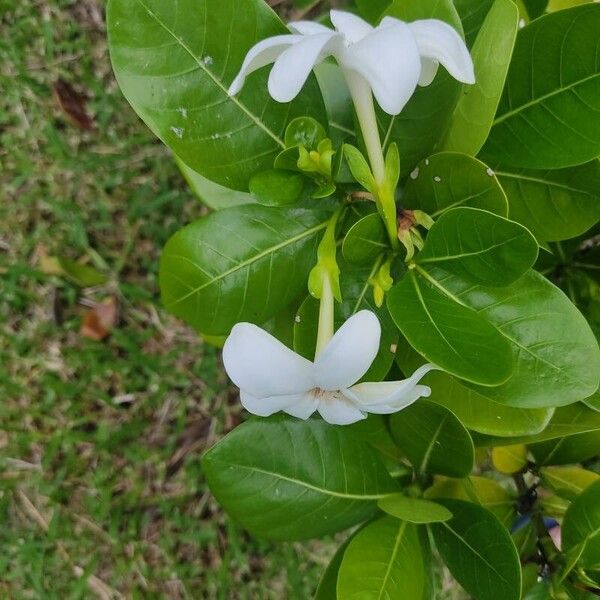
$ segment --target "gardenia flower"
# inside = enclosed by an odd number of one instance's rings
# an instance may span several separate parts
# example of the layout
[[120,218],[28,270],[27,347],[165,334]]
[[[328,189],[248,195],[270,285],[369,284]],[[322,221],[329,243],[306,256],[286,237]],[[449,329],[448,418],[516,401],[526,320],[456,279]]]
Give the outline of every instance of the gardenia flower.
[[399,114],[415,91],[417,85],[426,86],[432,82],[441,63],[455,79],[468,84],[475,83],[473,63],[465,44],[453,27],[440,20],[429,19],[406,23],[393,17],[386,17],[375,28],[357,16],[343,11],[332,10],[330,15],[335,31],[315,22],[299,21],[288,24],[292,34],[276,36],[262,40],[249,50],[239,73],[231,85],[229,95],[235,95],[242,89],[246,76],[263,66],[274,63],[268,82],[269,93],[278,102],[289,102],[297,96],[315,66],[329,56],[334,57],[342,69],[354,96],[353,88],[357,89],[356,76],[366,81],[382,109],[391,116]]
[[368,370],[378,353],[381,331],[379,321],[373,312],[362,310],[346,321],[312,362],[294,352],[264,330],[250,323],[240,323],[235,325],[223,348],[223,360],[228,375],[239,388],[242,405],[253,414],[267,417],[279,411],[306,420],[316,411],[330,424],[347,425],[366,418],[366,413],[389,414],[403,409],[421,397],[431,395],[430,387],[418,384],[423,376],[435,367],[429,363],[421,367],[409,378],[403,381],[355,384]]

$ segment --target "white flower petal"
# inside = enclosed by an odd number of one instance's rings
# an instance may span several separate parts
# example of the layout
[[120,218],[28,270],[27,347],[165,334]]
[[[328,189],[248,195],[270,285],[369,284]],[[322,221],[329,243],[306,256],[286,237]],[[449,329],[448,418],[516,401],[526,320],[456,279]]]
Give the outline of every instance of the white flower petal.
[[442,64],[455,79],[464,83],[471,84],[475,83],[474,69],[472,59],[464,41],[453,27],[442,21],[434,19],[426,19],[413,22],[408,25],[414,36],[421,56],[435,60]]
[[303,395],[295,395],[275,396],[263,398],[257,398],[241,390],[240,393],[240,400],[243,407],[249,412],[255,415],[263,417],[268,417],[275,413],[288,408],[290,406],[302,401]]
[[228,91],[230,96],[236,95],[243,87],[246,77],[251,73],[262,67],[274,62],[286,49],[297,42],[302,39],[303,36],[287,34],[268,38],[260,41],[249,50],[238,74],[232,83]]
[[379,320],[373,312],[364,310],[355,314],[342,325],[315,360],[314,371],[315,382],[318,387],[324,390],[337,390],[349,387],[361,378],[369,368],[378,353],[381,331]]
[[288,23],[288,28],[294,33],[300,34],[305,36],[318,34],[321,33],[330,33],[331,29],[319,23],[312,21],[296,21]]
[[379,27],[360,41],[349,48],[342,55],[341,66],[358,72],[369,84],[378,103],[385,112],[393,116],[400,113],[415,91],[421,74],[421,61],[415,40],[407,24],[395,19],[385,20],[387,25]]
[[419,81],[419,85],[424,87],[430,85],[434,80],[439,68],[439,62],[435,60],[423,57],[421,61],[422,65],[421,73]]
[[297,401],[292,403],[283,410],[290,415],[301,419],[306,420],[317,410],[319,403],[318,396],[310,392],[305,394]]
[[246,393],[257,398],[266,398],[274,396],[283,396],[303,393],[313,388],[313,364],[288,348],[268,333],[255,325],[248,323],[240,323],[235,325],[223,348],[223,360],[226,371],[233,382]]
[[358,16],[348,12],[337,10],[330,10],[330,19],[337,31],[343,34],[347,42],[352,43],[356,43],[372,32],[374,28],[367,22]]
[[324,420],[333,425],[348,425],[357,422],[366,418],[366,415],[360,410],[349,400],[340,396],[339,398],[329,398],[320,402],[317,410]]
[[335,47],[342,42],[340,35],[331,31],[305,37],[287,49],[278,57],[270,74],[268,85],[270,96],[278,102],[289,102],[296,97],[305,83],[313,67],[330,54]]
[[437,368],[431,364],[425,364],[415,371],[412,376],[404,380],[392,382],[372,382],[358,384],[342,392],[348,397],[360,408],[364,411],[385,414],[399,410],[407,406],[422,396],[429,396],[431,392],[429,386],[417,385],[422,378],[429,372]]

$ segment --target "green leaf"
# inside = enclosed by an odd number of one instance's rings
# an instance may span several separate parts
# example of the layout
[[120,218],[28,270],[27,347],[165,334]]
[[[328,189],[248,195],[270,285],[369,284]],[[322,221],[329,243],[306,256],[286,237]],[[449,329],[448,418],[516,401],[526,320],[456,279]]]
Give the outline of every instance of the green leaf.
[[110,0],[107,13],[109,45],[113,67],[121,90],[134,109],[156,135],[162,139],[189,167],[203,176],[224,186],[245,191],[251,176],[255,173],[272,167],[275,156],[284,148],[283,132],[290,121],[299,116],[310,116],[325,123],[325,109],[316,80],[312,75],[301,94],[290,104],[280,104],[270,98],[267,88],[268,69],[250,76],[242,92],[234,98],[226,93],[251,46],[264,38],[289,32],[274,13],[262,0],[181,0],[177,3],[158,0]]
[[600,414],[581,403],[557,408],[547,427],[541,432],[531,436],[518,436],[508,438],[477,436],[477,446],[495,446],[504,444],[525,443],[529,444],[552,440],[600,430]]
[[378,451],[381,455],[390,460],[396,470],[403,457],[402,453],[393,440],[387,426],[387,421],[383,415],[369,414],[367,418],[348,426],[348,427],[357,437],[366,442]]
[[537,18],[542,15],[545,11],[548,5],[548,0],[521,0],[525,6],[529,17],[532,20]]
[[454,514],[450,521],[431,525],[431,530],[438,550],[453,576],[467,592],[479,600],[519,600],[521,592],[521,569],[516,548],[508,532],[501,524],[494,515],[481,506],[459,500],[439,500],[445,506]]
[[490,322],[469,307],[440,291],[431,277],[421,267],[417,267],[392,288],[387,298],[388,309],[397,326],[415,350],[445,371],[464,379],[486,385],[497,385],[508,379],[513,369],[513,360],[509,343],[494,327]]
[[512,221],[483,210],[472,208],[456,208],[443,213],[428,233],[424,249],[416,256],[416,263],[421,265],[436,264],[468,281],[493,286],[505,286],[515,281],[535,264],[538,253],[538,246],[536,240],[526,228]]
[[585,489],[571,504],[565,515],[561,529],[563,551],[568,552],[580,544],[586,544],[581,556],[580,565],[585,568],[600,570],[600,481],[597,481]]
[[[378,316],[382,330],[379,353],[363,378],[366,381],[380,381],[387,375],[393,362],[398,340],[398,332],[385,306],[380,308],[375,306],[369,281],[376,273],[377,261],[374,266],[364,267],[351,267],[347,265],[341,264],[340,284],[343,300],[341,304],[336,303],[335,310],[335,327],[338,328],[351,316],[364,309],[374,312]],[[308,297],[301,306],[298,312],[294,329],[294,350],[312,361],[314,357],[316,346],[319,304],[314,298]]]
[[383,498],[378,501],[378,505],[381,510],[396,518],[410,523],[419,524],[439,522],[446,521],[452,518],[452,514],[449,510],[437,503],[417,498],[410,498],[402,494],[393,494]]
[[420,163],[411,174],[404,191],[403,204],[408,208],[421,209],[435,218],[448,209],[462,206],[483,209],[504,217],[508,217],[508,206],[505,194],[492,170],[483,163],[464,154],[445,152],[431,156]]
[[402,598],[421,599],[425,585],[423,559],[416,526],[390,517],[384,517],[368,525],[352,538],[345,552],[339,572],[337,587],[337,597],[344,600],[379,600],[383,598]]
[[382,14],[392,2],[392,0],[356,0],[356,4],[360,14],[363,18],[373,24],[377,24]]
[[349,263],[361,265],[368,264],[372,265],[377,258],[384,252],[390,249],[389,241],[384,223],[378,213],[374,213],[364,217],[354,224],[349,230],[343,242],[342,249],[343,256]]
[[[422,384],[427,385],[431,388],[432,392],[429,400],[438,403],[452,411],[468,429],[481,433],[494,436],[506,436],[529,435],[541,432],[546,427],[553,413],[552,409],[522,409],[508,406],[492,401],[472,390],[453,377],[441,371],[431,371],[422,380]],[[396,357],[397,362],[404,373],[411,373],[423,363],[423,359],[415,352],[405,340],[401,340]]]
[[600,475],[594,472],[579,467],[551,466],[540,468],[540,474],[544,485],[549,487],[559,495],[571,500],[591,485],[600,479]]
[[160,287],[163,301],[168,310],[205,334],[226,335],[237,321],[248,321],[259,324],[268,320],[298,297],[305,286],[309,273],[315,262],[317,245],[330,216],[323,211],[263,207],[258,205],[248,205],[226,209],[209,215],[183,228],[169,240],[163,252],[160,268]]
[[475,85],[466,86],[458,102],[442,146],[444,150],[460,152],[474,156],[480,151],[489,135],[500,100],[508,71],[518,29],[519,17],[518,9],[512,0],[495,0],[483,23],[471,52],[476,78]]
[[309,150],[316,150],[319,143],[328,136],[323,126],[317,121],[310,117],[298,117],[289,123],[285,131],[285,145],[288,147],[303,146]]
[[514,372],[506,382],[496,387],[475,386],[476,391],[492,400],[520,408],[536,408],[566,405],[584,399],[596,390],[600,376],[600,352],[597,341],[583,316],[560,290],[539,274],[531,271],[509,286],[502,288],[494,288],[474,285],[441,270],[432,269],[429,273],[440,288],[474,310],[509,342],[513,356]]
[[175,157],[176,163],[181,172],[193,193],[205,204],[214,210],[220,210],[224,208],[246,204],[250,204],[255,202],[254,198],[248,193],[232,190],[211,181],[205,178],[186,165],[181,159]]
[[542,171],[510,168],[502,166],[496,170],[496,174],[508,197],[510,217],[526,226],[536,237],[539,241],[557,241],[577,237],[592,227],[600,218],[600,160],[594,160],[584,165],[563,169]]
[[270,169],[256,174],[251,179],[249,185],[250,191],[254,199],[260,204],[267,206],[283,206],[293,204],[299,200],[305,187],[305,180],[303,176],[297,173],[276,169]]
[[79,287],[91,287],[103,285],[108,280],[107,276],[100,272],[95,268],[89,265],[78,262],[65,257],[56,256],[57,268],[57,274],[61,275]]
[[377,499],[396,490],[395,484],[371,448],[359,440],[345,427],[334,427],[317,418],[305,421],[287,417],[251,420],[239,426],[205,454],[202,463],[210,489],[231,517],[256,536],[277,540],[296,540],[317,537],[345,529],[368,519],[375,513]]
[[495,0],[454,0],[454,4],[461,19],[465,35],[465,39],[469,48],[472,47],[488,13],[490,10]]
[[585,404],[589,407],[598,412],[600,412],[600,392],[597,392],[590,397],[583,400],[584,404]]
[[[398,116],[390,116],[377,107],[377,115],[382,142],[385,150],[392,143],[397,143],[402,162],[402,174],[405,175],[411,172],[419,161],[430,154],[435,146],[441,140],[451,118],[463,85],[452,78],[442,66],[433,83],[426,87],[419,87],[409,102]],[[452,0],[420,0],[416,2],[408,2],[404,0],[395,0],[385,14],[409,22],[422,19],[434,18],[444,21],[454,27],[462,37],[462,26]]]
[[390,419],[390,429],[395,442],[408,458],[415,469],[421,473],[443,474],[453,477],[467,476],[473,468],[474,458],[473,444],[468,432],[453,413],[441,406],[425,400],[420,401],[393,415]]
[[517,515],[517,499],[515,494],[505,488],[496,481],[486,477],[474,476],[462,479],[439,478],[433,485],[425,491],[425,497],[433,499],[442,498],[451,498],[468,501],[480,504],[496,516],[501,523],[507,528],[511,527]]
[[536,20],[519,32],[504,94],[489,138],[482,155],[490,161],[518,167],[537,169],[553,169],[581,164],[600,156],[600,63],[598,52],[598,32],[600,28],[600,5],[589,4],[547,15]]
[[344,554],[349,543],[352,538],[350,538],[340,546],[329,563],[321,578],[314,596],[313,600],[337,600],[337,583],[339,571],[343,558]]
[[551,465],[561,465],[578,463],[600,455],[600,428],[599,430],[566,437],[556,440],[550,440],[530,445],[529,449],[534,456],[538,464]]

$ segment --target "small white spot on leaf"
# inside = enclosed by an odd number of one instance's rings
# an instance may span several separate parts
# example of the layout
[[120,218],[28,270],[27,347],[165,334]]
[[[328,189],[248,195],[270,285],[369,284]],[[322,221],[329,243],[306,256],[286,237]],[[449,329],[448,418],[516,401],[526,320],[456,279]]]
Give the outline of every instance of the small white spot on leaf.
[[417,166],[411,173],[410,175],[411,179],[415,180],[418,178],[419,174],[419,167]]
[[174,126],[170,128],[173,133],[180,139],[182,139],[185,131],[184,128],[174,127]]
[[442,178],[439,176],[435,176],[434,179],[434,181],[438,183],[442,181]]

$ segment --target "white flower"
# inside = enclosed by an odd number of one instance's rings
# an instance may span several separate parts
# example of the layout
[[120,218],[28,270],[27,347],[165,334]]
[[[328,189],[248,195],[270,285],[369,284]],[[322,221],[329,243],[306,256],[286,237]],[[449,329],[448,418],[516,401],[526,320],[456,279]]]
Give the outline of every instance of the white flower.
[[428,386],[418,385],[421,378],[435,367],[430,364],[423,365],[409,378],[403,381],[355,384],[367,371],[378,353],[381,331],[379,321],[373,312],[363,310],[348,319],[336,333],[313,362],[292,351],[264,330],[250,323],[240,323],[235,325],[224,346],[223,357],[225,368],[230,378],[240,389],[241,402],[248,411],[258,416],[269,416],[281,410],[300,419],[308,419],[316,410],[329,424],[346,425],[367,418],[365,413],[388,414],[401,410],[423,396],[427,397],[432,392]]
[[413,94],[418,84],[424,87],[432,82],[441,63],[455,79],[470,84],[475,82],[472,60],[463,40],[451,26],[441,20],[429,19],[406,23],[393,17],[386,17],[375,28],[357,16],[343,11],[332,10],[330,14],[335,31],[315,22],[301,21],[288,24],[292,34],[276,36],[262,40],[249,50],[239,73],[229,88],[230,95],[237,94],[242,88],[247,75],[273,62],[268,84],[270,95],[279,102],[289,102],[299,93],[314,66],[332,55],[341,67],[351,87],[353,78],[360,77],[366,81],[382,109],[390,115],[399,114]]

